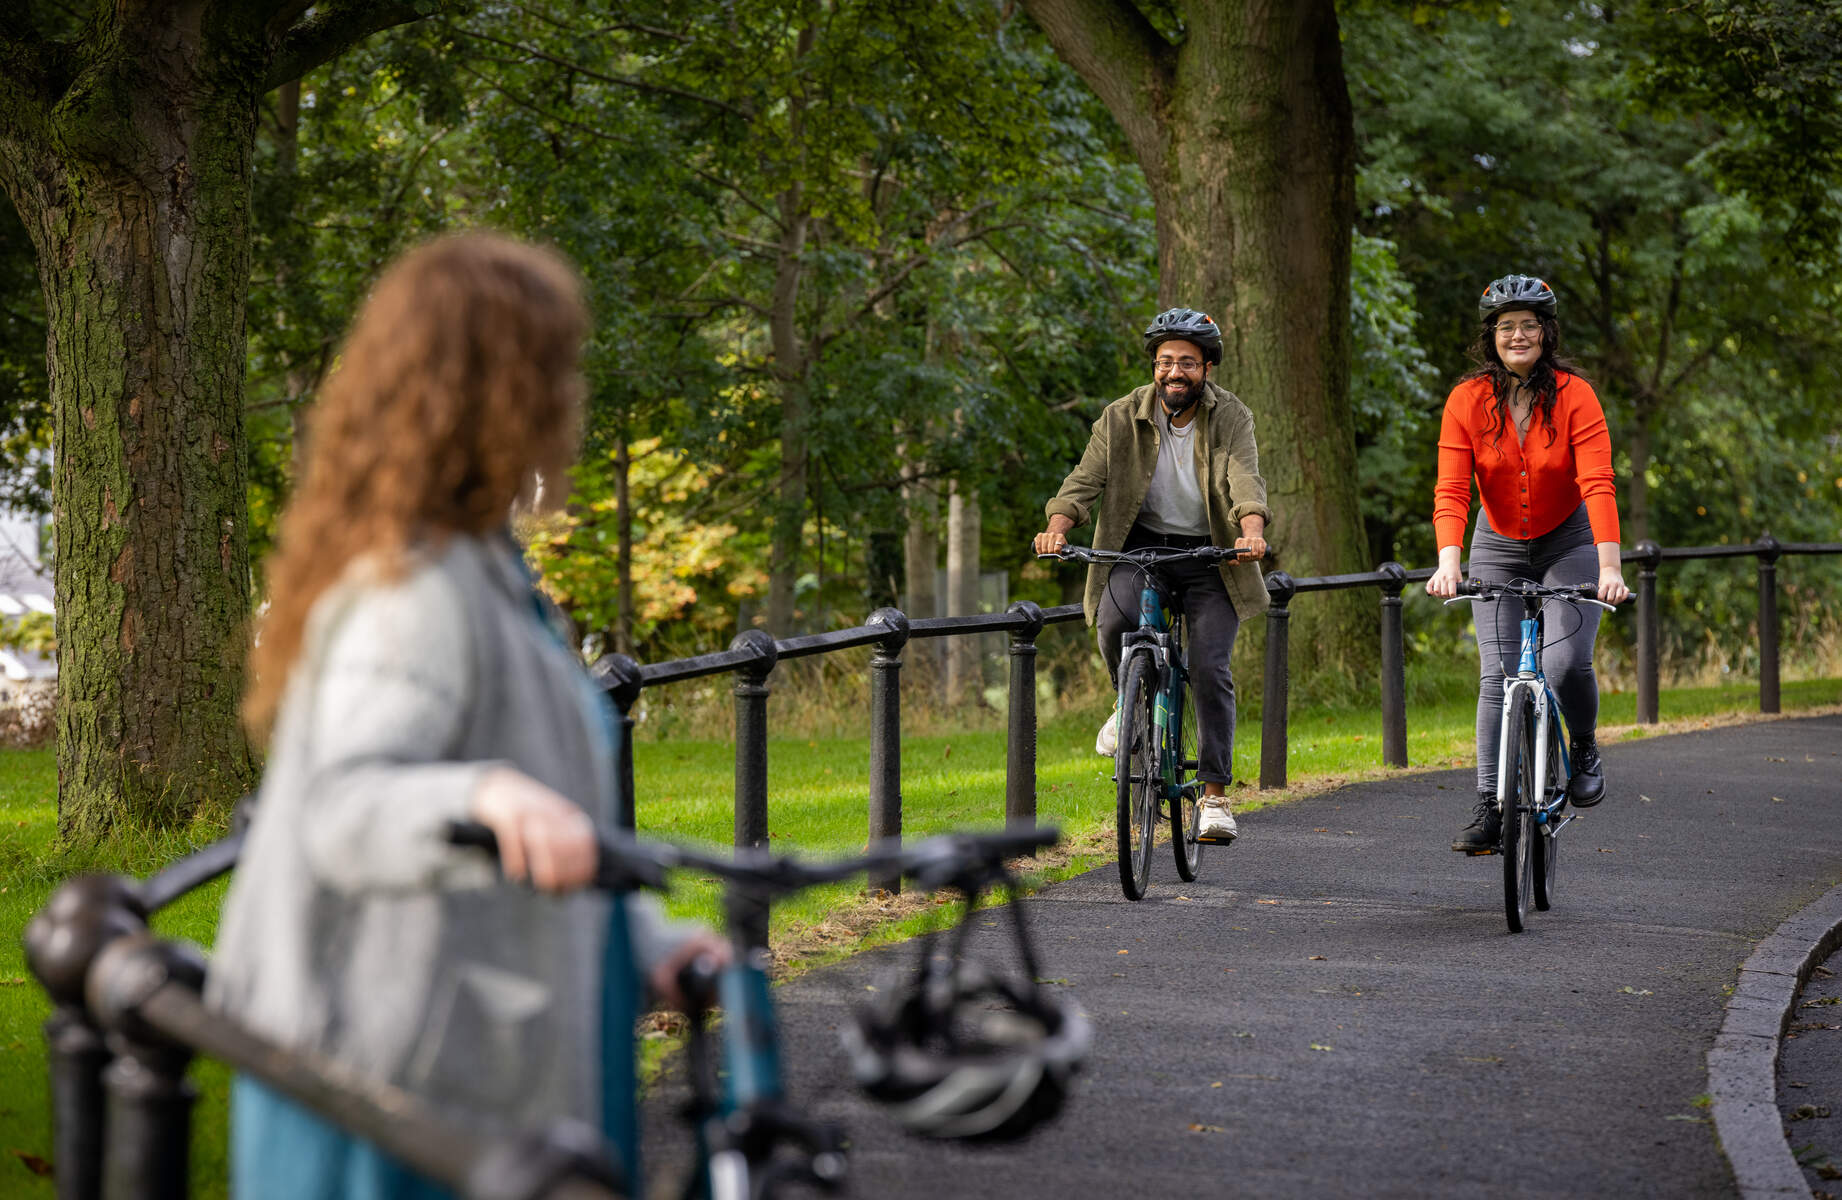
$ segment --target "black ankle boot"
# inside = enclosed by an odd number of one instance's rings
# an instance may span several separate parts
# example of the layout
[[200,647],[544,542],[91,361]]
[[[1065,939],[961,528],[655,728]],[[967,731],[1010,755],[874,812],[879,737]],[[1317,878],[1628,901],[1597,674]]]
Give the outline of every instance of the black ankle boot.
[[1590,733],[1571,741],[1570,762],[1572,773],[1568,786],[1569,801],[1577,808],[1593,807],[1602,800],[1605,787],[1601,760],[1594,734]]
[[1501,826],[1497,800],[1494,794],[1480,791],[1471,822],[1458,833],[1451,846],[1454,851],[1476,854],[1496,851],[1499,847]]

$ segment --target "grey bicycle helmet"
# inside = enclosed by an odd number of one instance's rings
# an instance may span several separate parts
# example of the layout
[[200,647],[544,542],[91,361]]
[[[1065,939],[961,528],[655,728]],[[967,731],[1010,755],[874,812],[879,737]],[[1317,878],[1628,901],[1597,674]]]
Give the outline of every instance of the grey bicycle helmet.
[[1534,276],[1513,274],[1492,281],[1483,292],[1478,303],[1479,319],[1488,320],[1499,312],[1514,308],[1525,308],[1549,317],[1555,316],[1557,308],[1555,293],[1548,283]]
[[1161,344],[1171,340],[1185,340],[1194,343],[1202,350],[1205,361],[1211,364],[1220,364],[1223,352],[1221,332],[1215,321],[1205,313],[1188,308],[1180,307],[1167,310],[1157,315],[1142,333],[1146,355],[1154,355]]
[[941,957],[918,969],[919,978],[888,988],[879,1003],[861,1009],[841,1033],[856,1080],[869,1097],[884,1104],[907,1131],[930,1138],[998,1142],[1022,1138],[1060,1111],[1092,1040],[1092,1024],[1077,1005],[1049,994],[1032,981],[1013,982],[966,961],[953,965]]

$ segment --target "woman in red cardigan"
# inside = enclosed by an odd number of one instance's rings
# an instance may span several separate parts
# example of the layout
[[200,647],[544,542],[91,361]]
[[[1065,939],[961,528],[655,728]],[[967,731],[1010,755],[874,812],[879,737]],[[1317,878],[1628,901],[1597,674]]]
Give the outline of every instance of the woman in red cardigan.
[[[1611,446],[1603,411],[1591,386],[1557,355],[1559,344],[1555,294],[1546,281],[1510,274],[1491,283],[1478,302],[1482,329],[1471,353],[1479,366],[1460,380],[1447,399],[1441,428],[1434,516],[1440,563],[1425,588],[1430,595],[1448,598],[1457,594],[1473,476],[1482,501],[1472,540],[1470,567],[1474,579],[1500,583],[1523,577],[1557,587],[1597,581],[1598,599],[1615,605],[1631,595],[1622,576]],[[1543,672],[1559,701],[1571,739],[1569,798],[1576,807],[1595,806],[1604,795],[1604,778],[1595,739],[1598,697],[1591,656],[1601,609],[1549,601],[1547,607]],[[1496,847],[1500,830],[1495,798],[1504,674],[1514,670],[1520,643],[1521,606],[1496,603],[1475,606],[1481,666],[1477,724],[1477,801],[1471,821],[1452,842],[1455,851],[1480,852]]]

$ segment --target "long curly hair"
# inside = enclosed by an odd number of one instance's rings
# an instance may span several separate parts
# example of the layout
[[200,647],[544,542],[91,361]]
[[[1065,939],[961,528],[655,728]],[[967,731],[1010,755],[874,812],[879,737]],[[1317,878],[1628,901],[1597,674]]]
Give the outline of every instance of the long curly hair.
[[559,254],[496,234],[472,233],[439,238],[408,253],[386,270],[363,306],[308,422],[305,466],[279,524],[277,549],[267,563],[268,608],[259,626],[243,708],[244,721],[259,742],[266,739],[301,646],[308,615],[319,598],[358,560],[380,580],[402,578],[416,553],[433,549],[453,534],[483,535],[504,526],[515,503],[533,500],[539,480],[558,488],[579,448],[583,389],[578,360],[590,324],[575,269]]
[[[1550,446],[1558,435],[1552,416],[1560,390],[1564,385],[1559,378],[1562,373],[1584,379],[1574,362],[1559,355],[1561,336],[1558,321],[1552,316],[1538,312],[1531,312],[1541,327],[1542,345],[1540,357],[1531,371],[1527,385],[1534,394],[1534,412],[1539,415]],[[1510,425],[1509,400],[1513,392],[1515,377],[1504,364],[1496,347],[1495,325],[1502,312],[1531,310],[1508,307],[1481,321],[1477,337],[1466,352],[1476,366],[1459,378],[1461,383],[1480,378],[1489,378],[1494,390],[1490,436],[1494,445]]]

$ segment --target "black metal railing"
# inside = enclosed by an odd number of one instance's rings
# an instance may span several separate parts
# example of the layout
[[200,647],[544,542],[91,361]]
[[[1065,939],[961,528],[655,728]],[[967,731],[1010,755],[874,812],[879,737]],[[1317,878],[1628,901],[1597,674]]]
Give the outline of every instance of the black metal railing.
[[[1411,570],[1386,561],[1373,572],[1295,579],[1279,571],[1265,577],[1270,600],[1262,714],[1261,789],[1282,788],[1287,785],[1289,680],[1289,615],[1294,596],[1307,592],[1376,587],[1380,595],[1381,679],[1379,683],[1383,765],[1407,767],[1404,638],[1401,595],[1407,583],[1425,581],[1434,573],[1430,567]],[[1637,601],[1637,721],[1642,724],[1658,723],[1659,642],[1656,591],[1658,565],[1664,561],[1757,557],[1758,565],[1759,704],[1761,713],[1780,712],[1779,643],[1775,566],[1781,556],[1842,554],[1842,543],[1781,543],[1768,534],[1755,543],[1666,549],[1647,539],[1621,555],[1622,561],[1641,564],[1635,594]]]
[[204,1053],[278,1091],[461,1196],[564,1200],[608,1200],[625,1192],[600,1133],[571,1121],[520,1134],[488,1134],[456,1124],[415,1096],[330,1060],[275,1045],[203,1004],[204,957],[189,944],[158,939],[149,932],[148,919],[160,908],[231,869],[244,838],[241,829],[142,882],[108,875],[81,876],[62,885],[23,933],[28,964],[54,1003],[44,1029],[47,1042],[56,1194],[60,1200],[177,1200],[188,1194],[191,1115],[198,1095],[185,1076],[193,1055]]

